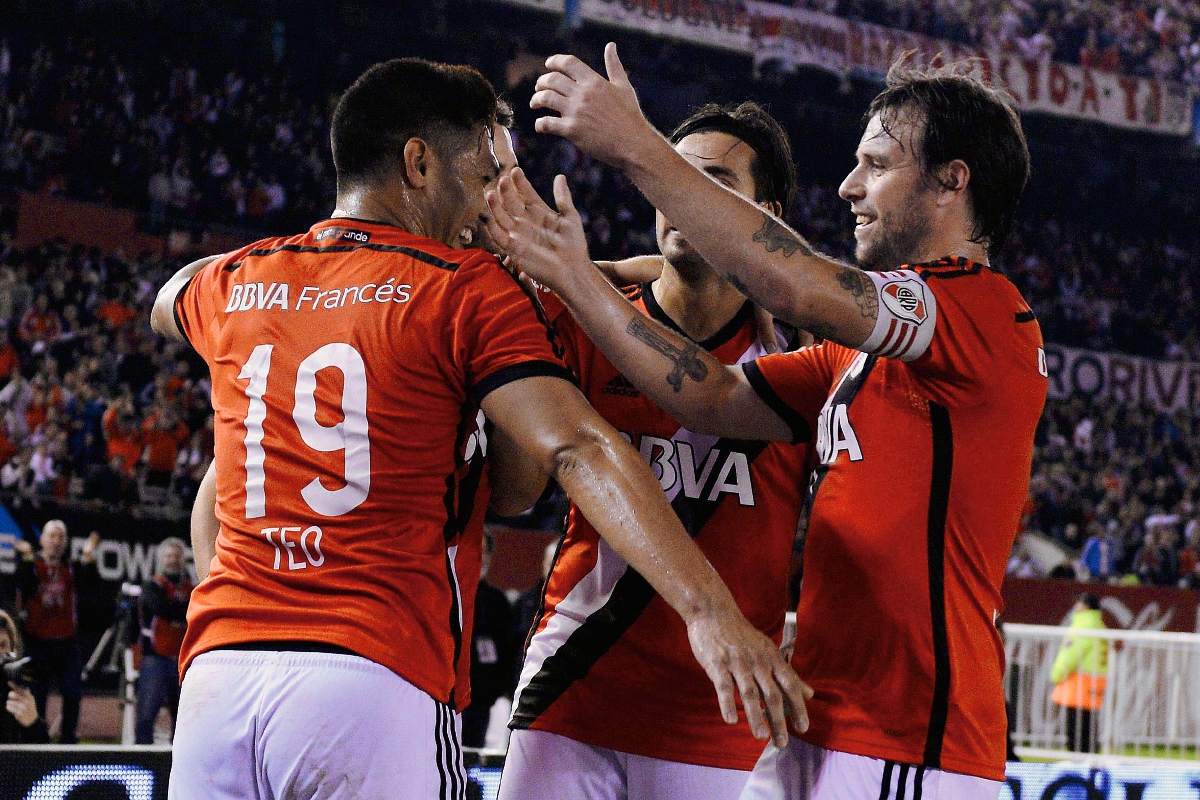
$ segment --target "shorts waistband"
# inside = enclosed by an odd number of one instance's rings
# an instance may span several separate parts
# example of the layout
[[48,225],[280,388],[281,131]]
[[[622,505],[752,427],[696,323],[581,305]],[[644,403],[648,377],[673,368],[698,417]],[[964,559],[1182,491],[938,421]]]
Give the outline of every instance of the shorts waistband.
[[212,648],[208,652],[228,650],[235,651],[266,651],[312,653],[319,653],[354,656],[364,658],[362,655],[348,648],[323,642],[292,640],[277,640],[273,641],[256,641],[227,644]]

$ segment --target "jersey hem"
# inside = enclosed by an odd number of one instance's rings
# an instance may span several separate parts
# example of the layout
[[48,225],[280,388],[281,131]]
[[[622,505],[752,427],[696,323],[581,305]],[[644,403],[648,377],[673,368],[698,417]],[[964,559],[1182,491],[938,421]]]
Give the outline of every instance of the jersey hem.
[[[520,729],[537,730],[554,734],[588,745],[637,756],[690,765],[751,772],[761,755],[761,750],[766,743],[761,743],[760,752],[752,757],[741,758],[731,755],[728,747],[716,746],[711,751],[699,752],[689,748],[678,749],[666,747],[630,747],[627,743],[617,746],[617,742],[595,734],[595,729],[569,726],[540,724],[536,721]],[[726,724],[715,720],[713,724]]]
[[[217,634],[206,635],[203,641],[195,643],[188,651],[185,658],[181,656],[179,664],[179,681],[181,686],[187,670],[197,656],[210,651],[231,645],[278,641],[292,639],[306,639],[302,635],[298,637],[296,630],[290,630],[282,635],[268,631],[251,631],[235,632],[223,635]],[[437,691],[436,682],[431,676],[416,673],[395,662],[385,661],[364,652],[360,641],[358,647],[354,647],[346,638],[327,634],[310,639],[319,643],[342,647],[355,653],[363,658],[386,668],[442,704],[450,706],[450,693]]]
[[[816,737],[801,736],[805,741],[828,750],[837,751],[867,757],[917,765],[923,764],[923,752],[883,746],[876,742],[864,742],[845,737],[833,737],[823,740]],[[931,767],[944,772],[951,772],[996,781],[1004,781],[1006,777],[1003,766],[997,768],[993,765],[956,758],[947,758],[943,757],[938,767]],[[795,731],[791,731],[790,735],[797,735]]]

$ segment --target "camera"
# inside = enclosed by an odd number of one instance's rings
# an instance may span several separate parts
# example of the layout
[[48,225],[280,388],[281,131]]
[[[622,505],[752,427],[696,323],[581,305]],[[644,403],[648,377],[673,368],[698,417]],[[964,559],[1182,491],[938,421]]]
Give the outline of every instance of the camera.
[[22,688],[30,688],[32,681],[31,658],[27,656],[19,658],[15,653],[1,653],[0,658],[0,667],[3,671],[4,688],[10,682]]

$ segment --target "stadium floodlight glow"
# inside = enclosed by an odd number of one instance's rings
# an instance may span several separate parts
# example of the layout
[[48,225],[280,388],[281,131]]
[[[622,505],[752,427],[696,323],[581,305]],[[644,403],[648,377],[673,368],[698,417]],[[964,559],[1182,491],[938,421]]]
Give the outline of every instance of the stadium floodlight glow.
[[46,775],[31,787],[24,800],[65,800],[73,790],[84,784],[101,782],[121,784],[130,800],[153,800],[154,775],[150,770],[137,766],[117,764],[79,765],[67,767]]

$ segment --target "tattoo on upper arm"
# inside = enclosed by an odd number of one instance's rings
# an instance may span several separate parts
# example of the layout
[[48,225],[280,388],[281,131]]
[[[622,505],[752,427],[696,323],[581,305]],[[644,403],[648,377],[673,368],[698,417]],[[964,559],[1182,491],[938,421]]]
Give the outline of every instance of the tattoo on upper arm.
[[641,316],[631,318],[626,332],[664,355],[675,365],[665,378],[676,394],[681,391],[685,375],[700,384],[708,377],[708,367],[696,354],[701,350],[697,345],[689,343],[681,348],[676,347],[671,341],[654,330]]
[[842,288],[851,293],[859,308],[862,317],[874,320],[878,318],[878,298],[874,283],[863,271],[852,267],[847,267],[838,274],[838,281]]
[[768,214],[763,212],[763,227],[753,234],[752,240],[763,244],[768,254],[782,249],[784,257],[790,257],[797,251],[807,257],[811,257],[815,254],[805,243],[794,235],[783,225]]

